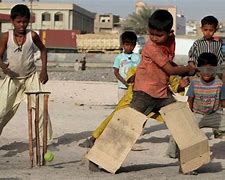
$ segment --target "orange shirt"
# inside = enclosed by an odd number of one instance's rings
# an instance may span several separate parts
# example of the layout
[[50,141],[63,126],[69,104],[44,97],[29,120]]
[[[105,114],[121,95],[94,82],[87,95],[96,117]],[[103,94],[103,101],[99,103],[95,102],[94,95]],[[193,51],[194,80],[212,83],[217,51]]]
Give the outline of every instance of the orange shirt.
[[142,91],[148,94],[153,97],[158,98],[165,98],[167,97],[167,93],[169,80],[169,75],[161,68],[168,62],[173,60],[175,48],[175,37],[170,37],[172,38],[168,41],[167,45],[164,45],[160,46],[156,44],[149,40],[145,45],[142,51],[142,59],[137,69],[135,77],[135,81],[134,90],[137,91]]

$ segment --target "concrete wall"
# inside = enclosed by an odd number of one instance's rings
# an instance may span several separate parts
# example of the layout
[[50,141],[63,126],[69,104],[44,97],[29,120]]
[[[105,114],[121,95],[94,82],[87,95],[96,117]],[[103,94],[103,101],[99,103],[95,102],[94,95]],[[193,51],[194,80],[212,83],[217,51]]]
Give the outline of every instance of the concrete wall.
[[75,62],[76,59],[80,60],[79,61],[83,59],[84,56],[86,56],[86,61],[90,63],[113,63],[115,58],[116,54],[97,54],[93,53],[88,54],[76,53],[48,53],[48,60],[51,61],[69,62]]
[[[79,53],[74,53],[68,54],[70,53],[65,54],[61,53],[49,53],[48,56],[49,61],[68,62],[68,63],[72,62],[76,62],[75,61],[77,58],[79,61],[83,59],[84,56],[86,56],[86,59],[87,63],[99,63],[99,66],[106,66],[108,67],[109,65],[112,66],[114,59],[117,54],[103,54],[89,53],[85,54]],[[177,62],[179,64],[186,64],[188,56],[188,52],[193,43],[194,43],[195,39],[177,38],[176,39],[175,62]]]
[[193,44],[195,40],[196,39],[190,39],[180,38],[176,38],[176,47],[175,54],[178,55],[188,55],[189,50]]
[[[91,66],[92,67],[112,67],[116,54],[98,54],[92,53],[88,54],[74,53],[48,53],[48,60],[49,64],[55,65],[53,64],[58,64],[59,66],[64,64],[65,66],[66,64],[68,65],[75,62],[76,59],[80,60],[79,61],[83,59],[84,56],[86,56],[87,65]],[[185,64],[187,61],[188,56],[186,55],[176,55],[174,61],[179,64]]]

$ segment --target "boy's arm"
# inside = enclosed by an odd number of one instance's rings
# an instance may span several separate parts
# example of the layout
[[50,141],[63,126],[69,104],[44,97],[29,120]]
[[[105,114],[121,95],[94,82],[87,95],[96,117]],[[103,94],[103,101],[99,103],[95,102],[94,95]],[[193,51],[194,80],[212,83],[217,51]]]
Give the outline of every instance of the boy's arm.
[[189,75],[194,75],[196,72],[196,68],[193,67],[189,65],[185,66],[180,65],[174,66],[169,62],[168,62],[162,67],[165,72],[169,75],[180,75],[182,76],[187,75],[191,76]]
[[119,69],[114,67],[114,74],[119,81],[121,81],[127,88],[128,84],[127,82],[119,73]]
[[225,107],[225,85],[223,84],[220,90],[221,94],[220,92],[220,102],[222,107]]
[[225,105],[225,100],[221,100],[221,105],[224,109]]
[[192,61],[188,61],[188,65],[193,66],[191,67],[196,67],[195,63]]
[[[217,52],[218,56],[218,65],[224,65],[225,63],[225,58],[223,54],[222,47],[222,41],[219,49],[218,50],[218,54]],[[225,73],[222,74],[222,80],[224,84],[225,82]]]
[[178,87],[177,92],[182,92],[183,91],[184,92],[186,87],[189,85],[190,81],[188,77],[184,77],[186,78],[181,78],[179,82],[179,86]]
[[218,48],[218,54],[217,52],[218,56],[218,65],[221,65],[225,63],[225,59],[223,58],[225,58],[223,54],[223,52],[222,48],[223,50],[222,45],[223,47],[222,43],[221,41],[220,48]]
[[197,56],[198,52],[197,54],[197,50],[195,44],[195,42],[190,49],[188,53],[188,58],[189,56],[188,63],[189,65],[193,67],[197,66],[196,65],[195,63],[196,63],[198,57]]
[[182,78],[177,77],[179,76],[172,76],[174,75],[170,76],[169,81],[170,86],[173,92],[175,93],[179,93],[180,95],[184,95],[185,91],[185,88],[189,85],[189,81],[190,82],[188,77]]
[[4,74],[8,74],[10,71],[9,67],[8,69],[9,64],[4,63],[3,60],[3,56],[7,46],[8,36],[8,31],[7,33],[3,33],[0,39],[0,67],[1,67]]
[[189,105],[189,107],[191,110],[192,112],[193,110],[193,104],[195,96],[194,89],[194,85],[192,80],[190,83],[190,85],[187,91],[186,95],[188,96],[188,100],[187,101]]
[[128,72],[127,73],[127,80],[126,78],[128,85],[130,83],[134,83],[135,81],[135,75],[137,67],[136,66],[134,67],[129,68]]
[[40,39],[39,35],[36,32],[32,31],[32,37],[33,41],[38,48],[39,48],[41,54],[40,56],[42,63],[41,71],[39,77],[40,82],[44,84],[48,81],[47,66],[47,50],[46,48]]
[[187,101],[189,105],[189,107],[191,110],[192,111],[193,111],[193,107],[194,97],[188,97],[188,100]]

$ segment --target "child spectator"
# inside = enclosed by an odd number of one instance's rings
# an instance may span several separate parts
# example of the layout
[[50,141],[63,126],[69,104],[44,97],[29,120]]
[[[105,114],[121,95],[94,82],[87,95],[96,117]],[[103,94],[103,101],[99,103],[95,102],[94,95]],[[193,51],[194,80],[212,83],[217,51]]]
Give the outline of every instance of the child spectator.
[[118,100],[119,100],[124,96],[126,91],[128,87],[128,84],[126,80],[127,78],[127,73],[130,68],[133,67],[137,66],[140,62],[140,55],[137,53],[133,53],[133,49],[135,48],[137,40],[137,37],[135,33],[130,31],[125,31],[121,36],[121,41],[123,49],[123,52],[115,57],[115,60],[113,66],[115,75],[118,80]]
[[84,71],[86,70],[86,57],[83,57],[83,60],[80,61],[81,65],[81,70]]
[[[210,71],[210,67],[214,67],[217,66],[217,62],[218,62],[216,55],[212,53],[202,53],[199,57],[197,66],[200,70],[200,78],[193,79],[191,82],[187,92],[189,106],[191,110],[195,113],[207,116],[210,114],[212,114],[223,111],[222,110],[222,106],[223,108],[225,104],[225,91],[223,91],[225,87],[220,79],[216,78],[212,68]],[[213,119],[214,123],[217,119]],[[205,69],[201,67],[206,67]],[[224,118],[225,120],[225,115],[222,119]],[[209,69],[208,71],[206,70]]]
[[74,70],[77,71],[78,71],[80,67],[80,63],[79,63],[78,59],[76,59],[74,65]]
[[[2,34],[0,41],[0,66],[2,70],[6,75],[0,88],[0,135],[4,127],[10,120],[16,112],[22,100],[24,100],[26,91],[38,92],[43,90],[42,84],[44,84],[48,81],[47,66],[47,51],[45,47],[39,37],[37,33],[31,30],[27,30],[30,18],[30,12],[29,8],[25,5],[21,4],[16,4],[11,10],[10,18],[14,29],[9,31]],[[34,55],[36,46],[40,49],[42,65],[40,74],[38,75],[34,61]],[[41,134],[43,129],[43,109],[41,105],[44,103],[40,101],[40,107],[42,108],[40,111],[40,127]],[[48,125],[48,138],[52,138],[52,130],[50,120]],[[6,56],[4,62],[3,58],[4,53]],[[32,106],[36,103],[32,102]]]
[[212,53],[216,55],[218,59],[218,65],[221,65],[224,61],[224,59],[222,51],[222,42],[219,40],[217,40],[213,37],[216,32],[218,28],[218,20],[213,16],[205,16],[201,21],[201,30],[203,34],[203,36],[202,38],[195,41],[190,49],[188,54],[189,56],[189,61],[188,63],[193,66],[193,67],[197,65],[197,60],[200,54],[207,52],[208,52]]

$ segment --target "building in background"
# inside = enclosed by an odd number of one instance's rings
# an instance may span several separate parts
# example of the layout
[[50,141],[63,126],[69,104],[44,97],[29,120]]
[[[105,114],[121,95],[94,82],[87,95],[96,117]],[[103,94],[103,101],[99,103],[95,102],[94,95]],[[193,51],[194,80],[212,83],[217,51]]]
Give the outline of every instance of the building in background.
[[176,35],[185,35],[186,33],[186,19],[184,15],[178,14],[177,15],[176,31]]
[[199,22],[192,20],[190,20],[186,22],[186,35],[196,36],[197,34],[197,25]]
[[[32,5],[32,17],[33,15],[35,17],[35,21],[32,25],[32,29],[37,30],[43,29],[74,30],[78,30],[82,33],[93,33],[94,31],[94,24],[95,14],[74,4],[64,3],[51,3],[33,2]],[[10,14],[10,12],[11,8],[16,4],[14,3],[0,3],[0,13],[5,14]],[[7,30],[12,28],[10,22],[3,22],[1,26],[1,32],[7,31]],[[27,6],[30,7],[30,3],[27,3]]]
[[120,29],[121,26],[120,21],[120,17],[118,15],[114,15],[110,13],[108,14],[97,14],[95,15],[94,28],[94,32],[97,33],[118,33]]

